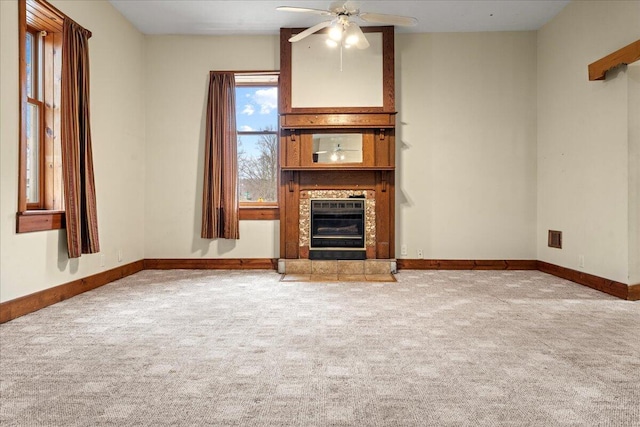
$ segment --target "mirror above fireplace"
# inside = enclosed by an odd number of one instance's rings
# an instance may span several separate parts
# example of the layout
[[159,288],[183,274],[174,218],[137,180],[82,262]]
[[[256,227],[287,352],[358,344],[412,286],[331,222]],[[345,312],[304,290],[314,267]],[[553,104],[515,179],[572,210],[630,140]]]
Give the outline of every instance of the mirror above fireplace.
[[342,163],[362,163],[363,159],[363,146],[362,142],[363,138],[361,133],[318,133],[312,135],[312,153],[313,163],[325,163],[329,164]]

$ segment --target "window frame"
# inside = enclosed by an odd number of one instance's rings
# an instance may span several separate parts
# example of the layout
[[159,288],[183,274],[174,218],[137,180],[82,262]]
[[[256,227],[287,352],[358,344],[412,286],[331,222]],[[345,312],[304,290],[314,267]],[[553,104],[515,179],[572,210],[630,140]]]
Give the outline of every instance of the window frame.
[[[57,171],[56,164],[60,150],[59,128],[60,119],[59,102],[61,94],[59,81],[54,76],[60,71],[62,30],[65,15],[44,0],[20,0],[18,5],[19,31],[19,107],[20,111],[19,123],[18,211],[16,215],[16,233],[60,229],[65,228],[65,217],[61,181],[61,169]],[[30,104],[37,106],[39,123],[38,136],[39,157],[38,162],[39,175],[38,202],[27,201],[27,175],[26,171],[27,155],[27,110]],[[26,41],[27,33],[33,34],[39,50],[37,67],[31,69],[39,74],[32,80],[40,87],[31,90],[34,97],[27,97],[26,54]],[[47,168],[47,158],[52,162]],[[54,187],[58,189],[56,199]]]
[[[26,38],[27,34],[31,34],[33,38],[32,52],[31,85],[32,98],[26,93],[26,108],[33,104],[36,108],[38,125],[37,130],[38,159],[37,167],[38,173],[38,199],[35,201],[26,200],[26,210],[40,210],[44,209],[44,200],[45,154],[45,120],[43,96],[43,68],[44,62],[42,57],[43,53],[41,36],[39,31],[28,25],[25,34],[25,35],[25,67],[26,65]],[[27,185],[26,162],[28,157],[25,151],[25,189],[24,194],[26,199]],[[28,83],[26,74],[24,84]]]
[[[255,136],[266,135],[275,135],[278,144],[277,155],[276,192],[276,201],[261,202],[255,201],[239,201],[239,213],[240,220],[279,220],[279,198],[280,178],[281,172],[279,155],[280,156],[280,128],[279,123],[276,123],[276,129],[272,131],[236,131],[238,137],[245,135]],[[280,97],[280,84],[279,71],[246,71],[242,72],[235,72],[235,76],[277,76],[277,82],[247,82],[235,83],[235,87],[276,87]]]

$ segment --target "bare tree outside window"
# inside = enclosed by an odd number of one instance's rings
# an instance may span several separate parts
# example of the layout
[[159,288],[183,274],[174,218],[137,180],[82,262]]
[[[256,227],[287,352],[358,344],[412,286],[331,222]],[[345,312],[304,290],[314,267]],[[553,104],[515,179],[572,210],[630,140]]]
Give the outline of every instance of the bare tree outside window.
[[251,201],[260,202],[277,200],[278,152],[278,139],[277,134],[266,134],[259,135],[255,147],[259,150],[257,154],[252,155],[245,151],[242,141],[242,136],[238,136],[238,158],[239,192],[241,201]]

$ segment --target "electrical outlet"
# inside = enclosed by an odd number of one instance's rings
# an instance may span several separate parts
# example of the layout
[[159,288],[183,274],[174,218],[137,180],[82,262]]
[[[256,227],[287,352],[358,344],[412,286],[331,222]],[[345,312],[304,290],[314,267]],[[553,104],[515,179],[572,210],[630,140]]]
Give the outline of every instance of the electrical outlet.
[[418,259],[423,259],[423,250],[421,249],[417,249],[417,255]]
[[405,244],[401,245],[401,255],[402,255],[406,256],[408,253],[407,246],[408,245]]
[[118,262],[122,262],[123,260],[123,253],[122,249],[119,249],[117,255]]
[[580,268],[584,268],[585,266],[585,259],[584,255],[579,255],[578,258],[578,265]]

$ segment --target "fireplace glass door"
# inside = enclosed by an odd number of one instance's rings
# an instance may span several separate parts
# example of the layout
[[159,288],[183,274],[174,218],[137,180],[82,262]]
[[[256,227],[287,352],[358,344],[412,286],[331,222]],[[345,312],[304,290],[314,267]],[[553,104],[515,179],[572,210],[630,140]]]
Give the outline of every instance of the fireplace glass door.
[[310,259],[360,259],[364,257],[365,239],[364,226],[365,220],[364,209],[365,201],[361,199],[330,199],[326,200],[311,200],[311,234]]

